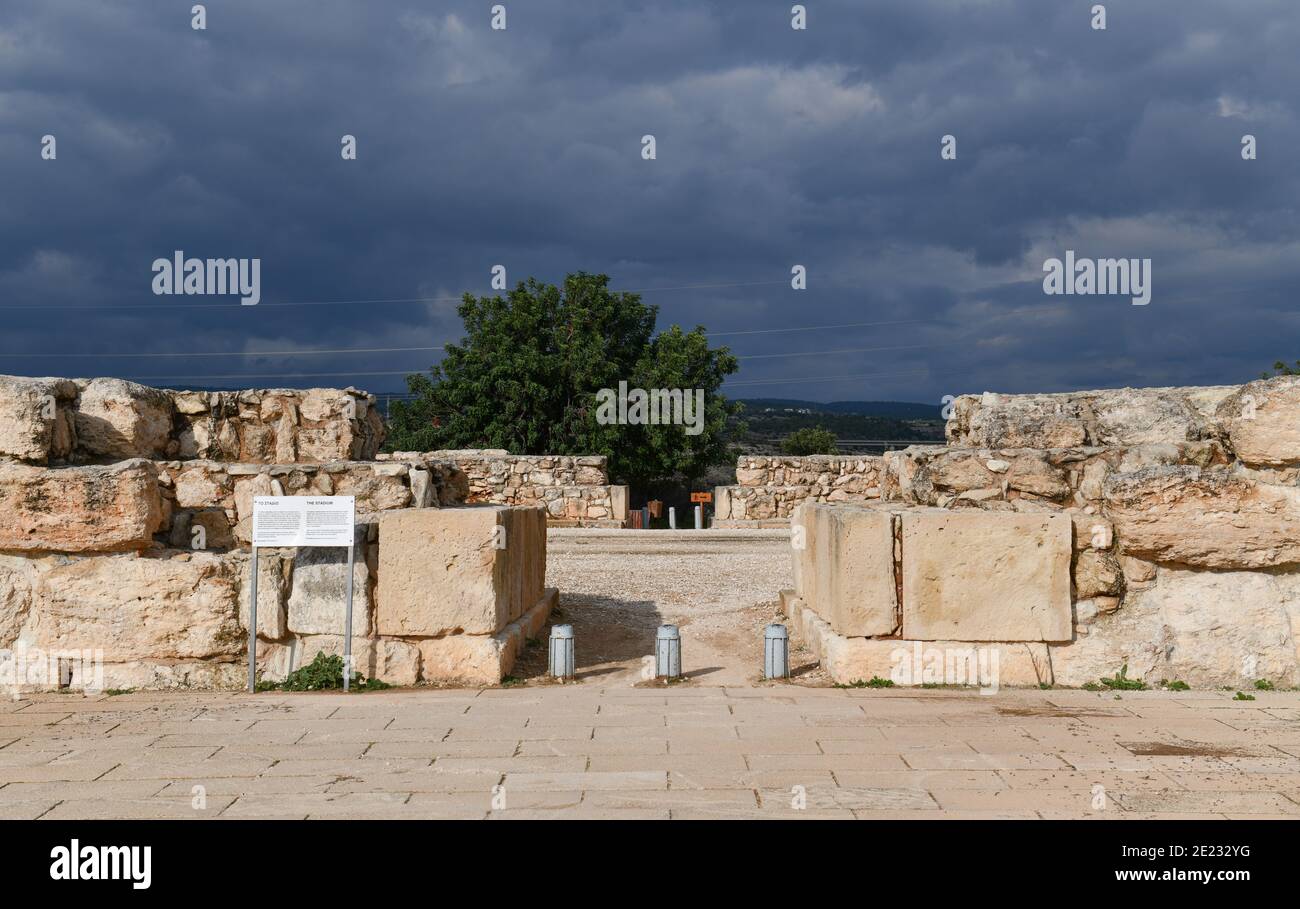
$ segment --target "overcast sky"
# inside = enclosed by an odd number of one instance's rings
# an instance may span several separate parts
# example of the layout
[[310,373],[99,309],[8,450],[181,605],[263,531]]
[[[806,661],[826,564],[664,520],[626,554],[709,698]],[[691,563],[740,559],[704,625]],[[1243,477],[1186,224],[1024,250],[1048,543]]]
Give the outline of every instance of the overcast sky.
[[[254,356],[256,352],[431,347],[460,338],[455,299],[488,290],[492,265],[504,264],[511,284],[530,275],[557,282],[569,271],[601,272],[660,307],[660,324],[703,325],[743,358],[728,395],[939,402],[941,394],[1245,382],[1279,358],[1300,359],[1300,126],[1300,5],[1293,0],[1114,0],[1103,32],[1090,27],[1092,0],[810,0],[805,31],[790,28],[790,2],[506,2],[507,29],[491,29],[491,3],[294,0],[207,3],[207,30],[193,30],[189,1],[4,0],[0,23],[0,372],[33,375],[117,375],[154,384],[403,387],[400,372],[425,369],[438,355],[421,351]],[[179,249],[196,257],[260,257],[263,302],[242,308],[234,297],[154,296],[150,263]],[[1151,258],[1152,302],[1134,307],[1126,296],[1045,296],[1042,263],[1071,249],[1079,256]],[[789,288],[793,264],[808,267],[808,290]],[[940,160],[941,136],[956,136],[957,160]],[[341,159],[342,135],[357,136],[357,161]],[[1258,160],[1242,160],[1242,135],[1257,137]],[[57,159],[40,157],[45,134],[57,137]],[[657,159],[643,160],[641,136],[655,136]]]

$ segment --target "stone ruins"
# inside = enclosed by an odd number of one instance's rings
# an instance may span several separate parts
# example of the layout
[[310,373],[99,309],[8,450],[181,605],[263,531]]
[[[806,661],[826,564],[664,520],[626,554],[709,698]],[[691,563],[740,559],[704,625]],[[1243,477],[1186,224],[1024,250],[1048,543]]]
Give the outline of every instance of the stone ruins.
[[735,486],[717,489],[718,515],[735,525],[792,516],[796,588],[781,595],[792,626],[838,682],[885,678],[908,649],[968,654],[980,648],[997,650],[1003,684],[1083,685],[1126,668],[1130,679],[1182,681],[1196,687],[1241,686],[1262,678],[1282,687],[1300,684],[1300,377],[1282,377],[1228,387],[1129,389],[1058,394],[961,396],[955,403],[944,446],[918,446],[872,458],[742,458]]
[[[31,653],[101,651],[107,688],[240,687],[244,682],[253,497],[260,495],[353,495],[357,500],[353,643],[357,671],[402,686],[420,681],[494,685],[508,672],[522,644],[543,625],[557,595],[545,589],[545,523],[608,526],[626,517],[627,488],[609,485],[603,457],[516,457],[497,451],[378,454],[385,433],[372,395],[352,389],[176,392],[115,380],[0,377],[0,661],[22,648]],[[263,549],[258,568],[259,667],[263,678],[277,681],[321,652],[342,653],[347,554],[340,548]]]
[[[908,651],[959,661],[995,655],[1000,685],[1081,685],[1121,671],[1151,683],[1177,680],[1199,687],[1300,683],[1300,377],[1282,377],[1233,387],[1133,389],[1046,395],[966,395],[955,402],[945,445],[913,447],[875,457],[741,458],[735,485],[717,488],[717,526],[791,525],[796,587],[780,594],[792,628],[837,682],[889,678]],[[541,632],[558,595],[545,587],[547,525],[624,526],[628,489],[611,485],[601,457],[513,456],[497,450],[379,453],[384,429],[370,394],[352,389],[195,392],[154,389],[114,379],[0,378],[0,661],[22,648],[45,653],[98,651],[106,688],[239,687],[244,684],[252,500],[255,495],[351,495],[357,497],[354,646],[358,672],[393,683],[494,684],[508,674],[523,644]],[[258,568],[259,663],[263,678],[277,681],[321,652],[341,653],[346,554],[342,549],[263,549]]]

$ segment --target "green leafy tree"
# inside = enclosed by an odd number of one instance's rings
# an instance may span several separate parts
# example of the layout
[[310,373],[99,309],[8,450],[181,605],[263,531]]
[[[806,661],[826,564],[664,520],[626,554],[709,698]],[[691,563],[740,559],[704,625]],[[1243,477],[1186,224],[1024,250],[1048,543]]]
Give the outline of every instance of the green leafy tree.
[[1276,361],[1273,367],[1272,371],[1262,373],[1261,377],[1265,379],[1271,378],[1277,376],[1285,376],[1300,375],[1300,361],[1296,361],[1294,366],[1289,366],[1283,361]]
[[[409,375],[406,382],[414,400],[392,404],[386,446],[389,451],[493,447],[519,454],[602,454],[608,457],[611,476],[621,482],[639,483],[674,476],[694,479],[733,456],[726,433],[726,422],[742,408],[717,393],[725,378],[738,370],[738,361],[725,347],[709,348],[703,327],[686,332],[676,325],[655,336],[657,308],[642,304],[638,295],[610,291],[607,276],[577,273],[567,276],[561,288],[529,278],[503,296],[482,297],[466,294],[458,310],[466,335],[460,344],[447,345],[443,360],[424,374]],[[703,431],[689,435],[681,425],[618,425],[597,421],[597,393],[604,389],[617,390],[621,381],[629,388],[704,390]]]
[[820,426],[796,429],[784,438],[781,443],[782,452],[788,455],[799,456],[825,454],[833,455],[838,453],[837,439],[834,433]]

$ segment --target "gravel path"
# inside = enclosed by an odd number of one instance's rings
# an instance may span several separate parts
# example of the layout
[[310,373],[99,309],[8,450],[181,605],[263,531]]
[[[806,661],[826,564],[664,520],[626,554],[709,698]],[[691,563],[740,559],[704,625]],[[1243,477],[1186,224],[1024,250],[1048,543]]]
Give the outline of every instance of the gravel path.
[[[645,660],[653,654],[655,631],[660,624],[676,623],[681,629],[684,675],[705,684],[747,684],[760,680],[763,627],[779,620],[778,591],[792,586],[790,550],[787,531],[619,531],[556,529],[548,533],[547,584],[560,590],[561,615],[554,621],[574,624],[579,681],[621,685],[642,683]],[[545,674],[545,643],[522,660],[518,675],[527,678]]]

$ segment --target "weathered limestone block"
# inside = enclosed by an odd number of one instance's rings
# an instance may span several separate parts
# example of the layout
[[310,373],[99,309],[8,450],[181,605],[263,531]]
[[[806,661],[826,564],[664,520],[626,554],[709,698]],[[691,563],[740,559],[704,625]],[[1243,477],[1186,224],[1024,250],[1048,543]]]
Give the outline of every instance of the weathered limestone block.
[[[420,679],[420,649],[411,642],[354,636],[352,642],[353,671],[367,678],[375,678],[395,686],[413,686]],[[342,656],[346,647],[343,635],[321,634],[302,638],[298,655],[294,669],[310,664],[319,653]]]
[[[257,631],[259,638],[274,641],[282,639],[288,634],[287,617],[287,602],[292,585],[293,569],[293,558],[274,552],[259,552],[258,562]],[[232,555],[241,585],[239,622],[246,633],[249,623],[249,605],[251,590],[249,561],[251,554],[239,552]]]
[[[298,635],[342,635],[346,626],[347,574],[348,550],[342,547],[301,547],[292,555],[291,588],[287,601],[288,629]],[[365,557],[367,525],[359,524],[355,528],[354,545],[352,634],[357,637],[370,635],[371,623],[370,571]]]
[[1071,494],[1067,471],[1050,460],[1047,452],[1020,450],[970,449],[953,449],[930,446],[911,446],[903,450],[886,453],[882,458],[886,497],[908,503],[931,505],[949,501],[955,496],[977,502],[993,499],[1013,499],[1023,495],[1061,501]]
[[927,684],[964,685],[992,689],[1008,686],[1035,686],[1053,682],[1047,644],[1040,642],[1006,643],[907,640],[903,639],[850,637],[838,634],[790,590],[781,595],[782,606],[790,620],[791,632],[801,638],[833,681],[843,685],[876,677],[893,680],[897,685],[916,686]]
[[36,572],[36,566],[33,560],[17,556],[0,555],[0,649],[9,648],[17,638],[30,613]]
[[1129,388],[1049,394],[1013,395],[989,393],[957,397],[945,431],[950,445],[979,448],[1060,448],[1094,445],[1114,446],[1180,442],[1216,438],[1224,432],[1213,412],[1221,402],[1237,389],[1230,386],[1190,388]]
[[1292,572],[1214,571],[1162,568],[1155,584],[1136,592],[1130,590],[1120,610],[1094,618],[1088,635],[1066,645],[1051,645],[1052,664],[1057,683],[1075,686],[1113,675],[1127,664],[1127,676],[1156,684],[1160,679],[1181,680],[1194,687],[1247,686],[1262,678],[1282,687],[1300,684],[1300,574]]
[[1216,415],[1227,427],[1232,446],[1238,458],[1247,465],[1258,467],[1276,467],[1300,464],[1300,376],[1282,376],[1249,383],[1221,402]]
[[1078,599],[1088,599],[1098,596],[1120,596],[1124,589],[1124,579],[1118,558],[1112,552],[1096,550],[1089,550],[1078,553],[1076,557],[1073,574],[1075,595]]
[[521,506],[477,506],[464,508],[414,509],[385,512],[379,516],[380,562],[377,620],[379,633],[406,636],[436,636],[461,633],[492,634],[504,627],[540,596],[545,569],[545,533],[541,509]]
[[63,561],[50,557],[51,564],[38,573],[30,619],[20,638],[27,644],[48,650],[57,648],[102,650],[104,662],[115,663],[233,657],[241,652],[247,640],[239,624],[239,580],[234,559],[213,553],[163,552],[99,556]]
[[141,459],[100,467],[71,467],[48,469],[0,461],[0,513],[6,516],[0,524],[0,550],[23,552],[108,552],[147,548],[164,521],[155,465]]
[[71,455],[75,440],[73,413],[77,391],[76,383],[66,379],[0,376],[0,456],[43,464],[49,461],[66,459]]
[[1150,561],[1220,569],[1264,568],[1300,563],[1300,489],[1259,483],[1245,476],[1228,470],[1206,470],[1192,466],[1163,466],[1110,475],[1105,486],[1105,502],[1123,553]]
[[173,548],[184,549],[203,549],[217,551],[230,549],[237,545],[233,530],[226,512],[221,509],[208,509],[203,511],[183,512],[174,515],[168,541]]
[[174,410],[171,398],[167,392],[119,379],[96,378],[82,384],[75,417],[77,448],[79,455],[93,459],[162,458],[179,450],[179,444],[170,449]]
[[421,678],[427,682],[452,683],[481,686],[498,684],[510,672],[528,640],[538,635],[558,600],[558,592],[553,588],[547,588],[537,602],[518,619],[496,633],[487,635],[457,634],[421,639],[418,643],[421,656]]
[[799,508],[799,523],[804,529],[804,548],[794,550],[800,594],[828,621],[837,633],[849,636],[890,635],[898,628],[897,595],[894,573],[894,546],[893,517],[889,512],[848,505],[827,505],[806,503]]
[[610,518],[621,523],[627,521],[628,507],[628,499],[629,487],[625,486],[610,486]]
[[73,662],[69,687],[75,690],[85,689],[88,685],[99,686],[101,690],[241,690],[247,683],[246,664],[238,662],[195,661],[183,662],[132,661],[119,663],[106,663],[99,667],[89,663]]
[[[334,495],[352,495],[356,497],[358,510],[369,512],[405,508],[411,505],[413,499],[411,491],[407,484],[409,480],[408,468],[404,465],[390,465],[374,464],[368,471],[360,465],[334,475]],[[395,471],[383,472],[384,467],[397,467]]]
[[177,506],[187,508],[229,507],[233,502],[231,498],[234,487],[231,477],[215,465],[200,461],[178,466],[176,470],[170,471],[174,482],[174,493]]
[[918,640],[1001,641],[1061,641],[1071,639],[1070,580],[1072,522],[1067,514],[1020,514],[927,510],[902,513],[902,595],[903,637]]
[[1084,413],[1079,404],[1055,395],[1000,395],[986,392],[982,395],[962,395],[955,400],[945,431],[949,444],[955,446],[981,448],[1054,448],[1087,445],[1088,431]]
[[1139,585],[1146,586],[1154,582],[1157,577],[1157,567],[1154,563],[1123,554],[1120,558],[1121,571],[1127,589],[1136,589]]

